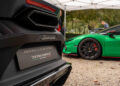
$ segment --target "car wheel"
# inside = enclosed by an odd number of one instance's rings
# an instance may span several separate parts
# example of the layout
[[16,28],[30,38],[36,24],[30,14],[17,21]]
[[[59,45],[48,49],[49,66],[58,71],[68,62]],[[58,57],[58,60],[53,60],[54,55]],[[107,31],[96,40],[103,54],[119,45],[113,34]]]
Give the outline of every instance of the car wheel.
[[78,55],[79,55],[83,58],[92,60],[95,59],[99,58],[101,56],[102,50],[100,43],[96,40],[91,38],[87,38],[83,40],[79,43],[78,48]]

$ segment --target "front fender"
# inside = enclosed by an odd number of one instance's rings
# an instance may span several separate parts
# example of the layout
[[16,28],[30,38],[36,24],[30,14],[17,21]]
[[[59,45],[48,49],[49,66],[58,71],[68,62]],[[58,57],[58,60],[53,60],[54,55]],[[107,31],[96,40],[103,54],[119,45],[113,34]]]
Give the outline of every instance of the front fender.
[[105,35],[97,34],[90,34],[88,35],[84,35],[79,37],[75,39],[74,40],[74,45],[77,46],[78,46],[81,41],[87,38],[91,38],[97,40],[100,44],[102,48],[102,55],[104,55],[105,47],[105,42],[106,36]]

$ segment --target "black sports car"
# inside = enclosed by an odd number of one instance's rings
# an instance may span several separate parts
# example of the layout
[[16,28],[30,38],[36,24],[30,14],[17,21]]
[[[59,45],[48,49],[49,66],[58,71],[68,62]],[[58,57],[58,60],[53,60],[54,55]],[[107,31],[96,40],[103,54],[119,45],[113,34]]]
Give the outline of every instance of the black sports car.
[[97,28],[90,31],[91,35],[92,33],[96,33],[104,29],[105,28]]
[[62,57],[62,51],[64,44],[64,38],[62,34],[55,29],[58,27],[58,16],[60,9],[42,0],[1,0],[0,3],[0,86],[62,86],[66,80],[71,70],[71,65],[68,63],[62,60],[61,55]]

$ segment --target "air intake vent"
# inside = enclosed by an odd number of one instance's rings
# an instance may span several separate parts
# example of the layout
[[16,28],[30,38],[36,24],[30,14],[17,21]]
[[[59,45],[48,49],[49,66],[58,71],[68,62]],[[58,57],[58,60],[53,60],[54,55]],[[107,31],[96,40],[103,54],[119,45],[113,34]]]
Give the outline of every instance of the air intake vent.
[[36,10],[31,10],[33,11],[26,11],[20,14],[16,17],[18,19],[16,20],[20,22],[18,23],[25,25],[23,26],[28,26],[30,28],[39,30],[44,29],[44,30],[47,29],[55,29],[58,25],[58,19],[56,15],[55,17],[55,15],[40,11]]
[[38,26],[49,27],[54,28],[58,25],[58,21],[57,17],[54,16],[49,14],[37,11],[32,11],[30,15],[28,17],[31,22],[35,25]]

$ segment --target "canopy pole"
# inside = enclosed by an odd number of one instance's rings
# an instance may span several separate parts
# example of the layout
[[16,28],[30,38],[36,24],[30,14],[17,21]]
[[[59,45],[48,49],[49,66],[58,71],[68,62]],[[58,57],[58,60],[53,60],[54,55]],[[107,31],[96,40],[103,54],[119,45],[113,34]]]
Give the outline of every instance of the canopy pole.
[[66,5],[64,5],[64,29],[65,27],[64,35],[66,41],[66,29],[67,31],[66,22]]

